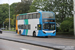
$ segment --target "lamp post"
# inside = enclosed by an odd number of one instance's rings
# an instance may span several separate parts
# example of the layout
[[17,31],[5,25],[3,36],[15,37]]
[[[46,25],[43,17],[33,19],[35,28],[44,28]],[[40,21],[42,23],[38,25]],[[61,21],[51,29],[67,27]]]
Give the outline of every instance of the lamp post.
[[4,28],[4,21],[3,23],[3,30]]
[[75,0],[73,0],[73,4],[74,14],[74,37],[75,35]]
[[10,7],[9,0],[8,0],[9,8],[9,31],[10,29]]

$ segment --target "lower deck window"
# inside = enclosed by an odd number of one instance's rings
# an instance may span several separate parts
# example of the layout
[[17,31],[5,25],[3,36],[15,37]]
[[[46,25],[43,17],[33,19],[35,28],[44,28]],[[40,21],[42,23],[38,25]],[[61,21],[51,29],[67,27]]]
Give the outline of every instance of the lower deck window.
[[21,29],[30,29],[30,25],[18,25],[18,28]]

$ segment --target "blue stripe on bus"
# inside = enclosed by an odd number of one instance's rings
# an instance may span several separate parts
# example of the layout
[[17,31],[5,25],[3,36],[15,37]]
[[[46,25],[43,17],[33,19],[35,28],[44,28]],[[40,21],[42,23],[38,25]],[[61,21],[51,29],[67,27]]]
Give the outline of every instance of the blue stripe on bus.
[[[42,14],[43,13],[39,12],[40,13],[39,24],[42,24]],[[38,35],[37,36],[43,35],[42,34],[42,30],[38,30]],[[43,29],[43,26],[42,27]]]

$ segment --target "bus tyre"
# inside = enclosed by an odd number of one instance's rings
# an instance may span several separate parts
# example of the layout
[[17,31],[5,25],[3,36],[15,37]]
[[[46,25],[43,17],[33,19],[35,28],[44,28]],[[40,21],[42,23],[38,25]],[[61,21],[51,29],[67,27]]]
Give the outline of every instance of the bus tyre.
[[33,37],[36,37],[36,32],[34,31],[33,33]]
[[47,38],[48,38],[48,36],[44,36]]
[[21,35],[21,29],[19,32],[19,35]]

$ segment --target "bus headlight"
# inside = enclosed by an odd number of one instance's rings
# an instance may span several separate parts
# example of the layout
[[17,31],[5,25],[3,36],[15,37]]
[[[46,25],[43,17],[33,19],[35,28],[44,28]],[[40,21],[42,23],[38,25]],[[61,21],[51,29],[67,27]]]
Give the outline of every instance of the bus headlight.
[[54,30],[53,35],[55,32]]
[[46,34],[44,31],[42,32],[45,34]]

